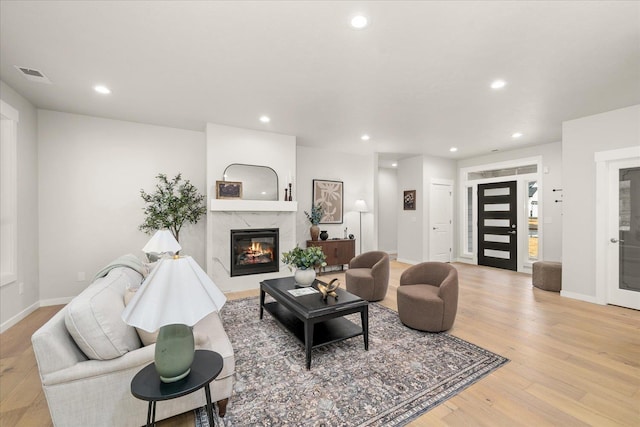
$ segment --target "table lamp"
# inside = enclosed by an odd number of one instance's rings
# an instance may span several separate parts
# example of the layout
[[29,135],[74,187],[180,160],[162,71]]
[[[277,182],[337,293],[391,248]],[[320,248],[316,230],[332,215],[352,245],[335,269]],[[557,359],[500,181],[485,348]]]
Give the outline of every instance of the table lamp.
[[163,230],[158,230],[147,243],[143,248],[142,251],[146,254],[150,261],[154,258],[160,258],[152,255],[161,255],[166,253],[170,253],[174,254],[179,252],[182,248],[171,232],[165,229]]
[[126,324],[151,332],[159,330],[155,351],[154,361],[161,381],[167,383],[178,381],[189,374],[195,350],[192,326],[207,315],[221,309],[226,301],[226,297],[193,259],[189,256],[177,256],[170,257],[162,257],[121,314]]
[[362,199],[358,199],[355,203],[355,210],[360,213],[360,232],[359,236],[360,242],[360,253],[362,253],[362,213],[364,212],[368,212],[368,208],[366,202]]

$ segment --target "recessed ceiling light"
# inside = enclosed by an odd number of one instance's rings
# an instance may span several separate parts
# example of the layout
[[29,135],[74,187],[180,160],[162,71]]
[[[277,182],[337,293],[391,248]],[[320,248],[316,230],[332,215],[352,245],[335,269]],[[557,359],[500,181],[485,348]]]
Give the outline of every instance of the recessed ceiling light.
[[456,147],[452,147],[448,150],[451,152],[455,152],[458,151],[458,148]]
[[392,163],[391,166],[393,167],[397,167],[397,163]]
[[505,87],[506,86],[506,82],[503,80],[495,80],[490,85],[492,89],[500,89]]
[[263,116],[265,115],[261,116],[259,120],[263,123],[268,123],[270,122],[270,118],[267,116]]
[[517,132],[512,134],[512,138],[516,139],[521,137],[524,135],[520,132]]
[[361,138],[363,141],[367,141],[370,140],[370,136],[366,134],[365,134],[361,136]]
[[352,18],[351,23],[352,27],[359,29],[365,28],[368,24],[368,21],[366,17],[361,15],[359,15]]
[[98,93],[106,95],[111,93],[111,90],[105,86],[103,85],[97,85],[92,88]]

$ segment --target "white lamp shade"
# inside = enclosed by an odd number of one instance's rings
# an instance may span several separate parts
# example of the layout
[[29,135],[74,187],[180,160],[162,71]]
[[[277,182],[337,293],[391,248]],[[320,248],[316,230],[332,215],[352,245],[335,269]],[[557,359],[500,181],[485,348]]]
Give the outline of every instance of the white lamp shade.
[[155,253],[160,254],[170,252],[175,253],[179,252],[182,248],[169,230],[158,230],[141,250],[145,253]]
[[368,208],[366,203],[364,200],[360,199],[355,201],[355,210],[358,212],[368,212]]
[[221,309],[226,302],[226,298],[209,277],[189,255],[184,257],[164,258],[159,260],[158,264],[146,279],[122,313],[122,319],[128,324],[146,331],[153,332],[166,325],[177,324],[194,325],[208,314]]

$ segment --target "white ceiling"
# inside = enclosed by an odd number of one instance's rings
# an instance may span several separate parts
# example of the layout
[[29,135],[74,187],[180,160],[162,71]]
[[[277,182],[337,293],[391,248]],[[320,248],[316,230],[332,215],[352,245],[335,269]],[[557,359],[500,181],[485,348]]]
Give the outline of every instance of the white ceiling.
[[[298,136],[298,144],[350,152],[374,151],[388,154],[385,159],[397,158],[396,153],[418,153],[453,158],[464,158],[517,147],[561,141],[561,122],[640,103],[640,2],[557,1],[553,2],[523,1],[421,2],[387,1],[351,2],[320,1],[150,2],[89,1],[1,1],[0,6],[0,78],[40,108],[203,131],[207,122]],[[53,82],[49,85],[28,81],[15,69],[15,65],[39,69]],[[359,12],[369,17],[370,26],[362,31],[351,28],[348,21]],[[98,82],[111,87],[112,95],[100,96],[91,89]],[[489,88],[490,82],[499,77],[509,82],[500,92]],[[261,124],[258,119],[263,113],[271,117],[271,124]],[[525,135],[515,142],[510,136],[517,130]],[[363,132],[372,136],[368,143],[359,139]],[[458,153],[449,153],[451,145],[459,148]]]

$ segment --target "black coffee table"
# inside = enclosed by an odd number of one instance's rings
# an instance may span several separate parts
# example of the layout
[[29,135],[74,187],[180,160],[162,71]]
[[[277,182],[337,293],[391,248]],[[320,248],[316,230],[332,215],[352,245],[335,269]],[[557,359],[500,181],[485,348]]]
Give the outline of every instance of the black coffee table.
[[[317,292],[312,294],[297,296],[291,295],[290,290],[299,289],[293,277],[265,280],[260,283],[260,319],[262,319],[264,310],[268,311],[278,322],[288,330],[304,344],[306,357],[306,370],[310,369],[312,348],[318,347],[362,335],[364,339],[364,348],[368,351],[368,305],[367,301],[340,288],[336,290],[338,298],[328,297],[325,302],[322,298],[321,293]],[[343,317],[349,314],[360,312],[362,327]],[[270,295],[276,301],[265,303],[266,294]],[[316,280],[311,286],[317,291],[317,283],[323,283]]]
[[148,401],[147,426],[155,426],[156,401],[174,399],[192,393],[204,387],[207,405],[207,413],[211,426],[214,426],[213,407],[211,400],[209,383],[219,375],[223,367],[223,359],[221,355],[215,352],[207,350],[196,350],[190,373],[184,378],[172,383],[162,383],[153,363],[148,365],[136,374],[131,383],[131,392],[138,399]]

